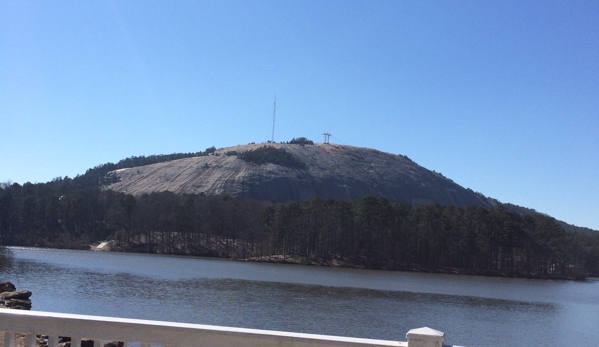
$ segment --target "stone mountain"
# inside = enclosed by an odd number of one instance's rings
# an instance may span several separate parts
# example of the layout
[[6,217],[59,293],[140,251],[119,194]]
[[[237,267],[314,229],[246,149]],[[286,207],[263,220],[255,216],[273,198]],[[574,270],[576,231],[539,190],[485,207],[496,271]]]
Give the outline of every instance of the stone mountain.
[[[496,202],[459,185],[439,174],[420,166],[405,156],[387,153],[372,149],[333,144],[319,144],[309,145],[268,143],[237,146],[216,150],[213,154],[175,160],[113,171],[111,175],[116,176],[117,182],[109,185],[104,188],[136,195],[162,191],[171,191],[177,193],[227,194],[232,196],[277,202],[299,201],[318,196],[337,199],[354,199],[369,195],[386,198],[390,200],[415,205],[434,203],[459,206],[474,205],[491,208]],[[251,161],[241,153],[264,152],[264,146],[268,146],[270,150],[292,156],[295,165],[284,165],[267,157],[261,161]]]

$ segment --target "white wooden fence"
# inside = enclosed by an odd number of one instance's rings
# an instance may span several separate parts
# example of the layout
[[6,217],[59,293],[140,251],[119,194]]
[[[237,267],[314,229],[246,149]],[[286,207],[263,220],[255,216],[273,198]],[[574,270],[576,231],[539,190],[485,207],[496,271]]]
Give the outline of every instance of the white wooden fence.
[[274,331],[179,323],[83,315],[4,309],[0,309],[0,331],[5,333],[3,347],[15,347],[15,333],[25,334],[25,347],[36,347],[36,334],[48,335],[48,347],[58,347],[58,336],[71,337],[71,347],[79,347],[82,339],[94,340],[94,347],[103,347],[106,341],[123,341],[126,347],[129,343],[139,343],[141,347],[160,346],[247,347],[354,347],[377,346],[410,347],[414,346],[431,347],[442,347],[444,338],[444,333],[428,328],[412,329],[407,334],[407,342],[392,341]]

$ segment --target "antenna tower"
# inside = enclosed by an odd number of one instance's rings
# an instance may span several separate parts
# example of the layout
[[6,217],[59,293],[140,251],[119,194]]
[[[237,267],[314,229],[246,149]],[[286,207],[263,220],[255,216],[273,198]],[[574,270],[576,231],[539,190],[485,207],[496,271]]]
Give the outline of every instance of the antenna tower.
[[276,106],[276,92],[275,95],[274,101],[273,116],[273,120],[272,133],[272,137],[271,142],[275,143],[274,142],[274,136],[275,124]]
[[324,144],[330,144],[330,137],[333,136],[329,133],[325,133],[323,134],[324,136]]

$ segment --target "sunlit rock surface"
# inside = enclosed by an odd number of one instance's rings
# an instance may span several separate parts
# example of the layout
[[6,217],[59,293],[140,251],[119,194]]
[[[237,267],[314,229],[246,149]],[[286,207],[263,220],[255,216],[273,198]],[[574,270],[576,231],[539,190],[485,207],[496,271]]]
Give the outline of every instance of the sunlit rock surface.
[[[105,188],[137,195],[162,191],[183,193],[228,194],[232,196],[279,202],[299,201],[317,196],[338,199],[354,199],[369,195],[386,198],[390,200],[417,205],[432,203],[461,206],[472,205],[490,207],[493,202],[460,186],[440,174],[421,167],[406,157],[365,148],[331,144],[300,145],[294,144],[252,144],[219,149],[213,155],[183,159],[115,171],[119,181]],[[270,164],[259,165],[248,163],[234,155],[225,155],[230,151],[242,152],[256,149],[265,145],[284,149],[305,164],[305,168],[299,169]]]

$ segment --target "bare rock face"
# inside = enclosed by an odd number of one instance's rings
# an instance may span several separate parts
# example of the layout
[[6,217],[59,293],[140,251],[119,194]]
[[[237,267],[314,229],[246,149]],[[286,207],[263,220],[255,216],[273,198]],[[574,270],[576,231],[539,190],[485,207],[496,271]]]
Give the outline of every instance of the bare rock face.
[[4,290],[0,295],[0,308],[6,308],[26,310],[31,310],[32,304],[30,298],[32,294],[29,290],[16,291],[16,288],[13,283],[6,281],[8,282],[0,282],[0,290]]
[[[233,196],[278,202],[299,201],[318,196],[337,199],[356,199],[368,195],[386,198],[390,200],[415,205],[431,203],[460,206],[473,205],[491,208],[493,202],[460,186],[439,174],[423,168],[406,157],[365,148],[331,144],[300,145],[296,144],[273,144],[240,145],[218,150],[212,155],[188,158],[138,167],[118,170],[111,173],[117,176],[119,181],[104,188],[136,195],[164,191],[183,193],[226,194]],[[232,154],[257,149],[263,146],[271,146],[278,149],[282,148],[304,164],[301,168],[284,166],[268,163],[259,165],[245,161]]]
[[27,290],[23,290],[21,291],[12,291],[0,293],[0,297],[3,301],[4,300],[16,299],[27,300],[32,294],[33,293]]

